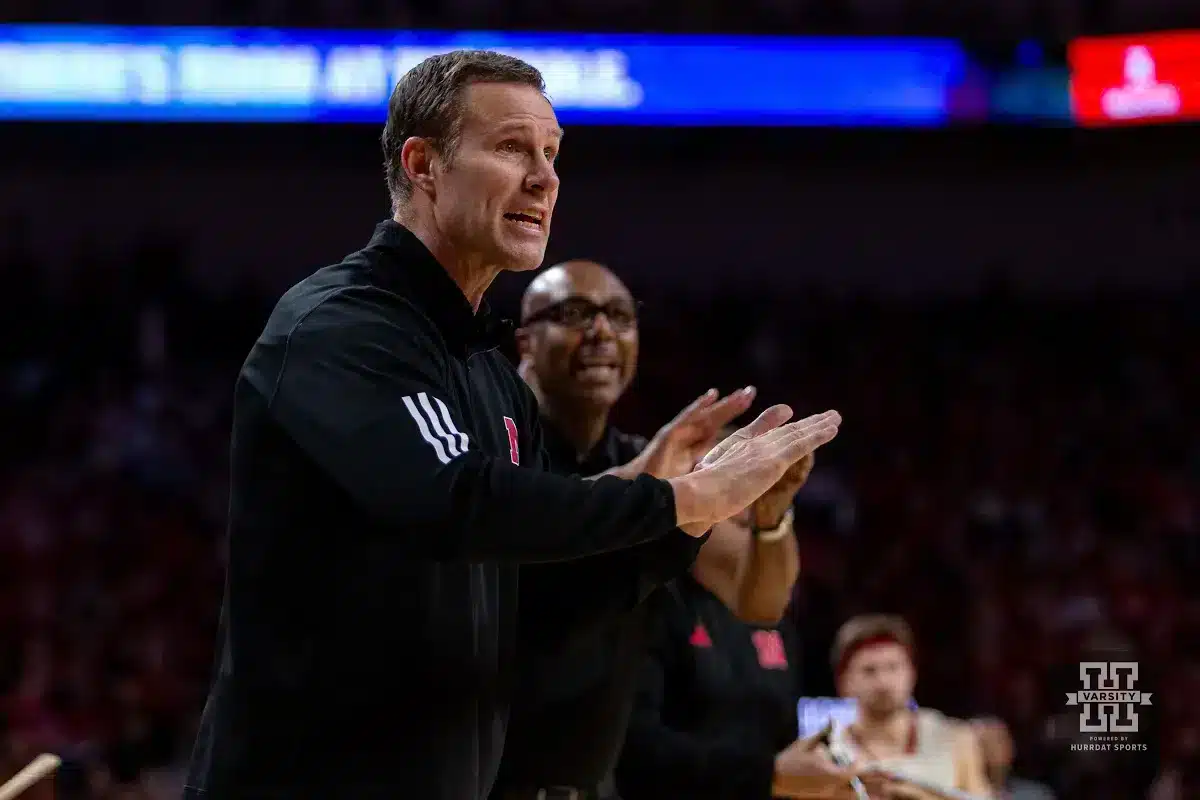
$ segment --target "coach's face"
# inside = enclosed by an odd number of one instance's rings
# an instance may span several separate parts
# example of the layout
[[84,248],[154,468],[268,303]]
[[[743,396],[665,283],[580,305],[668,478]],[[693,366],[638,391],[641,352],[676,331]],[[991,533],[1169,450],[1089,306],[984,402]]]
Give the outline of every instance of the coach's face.
[[611,408],[629,386],[635,374],[639,342],[635,302],[626,286],[611,272],[598,264],[580,261],[554,267],[535,282],[536,291],[525,308],[525,323],[518,337],[522,359],[531,365],[539,385],[547,396],[599,410]]
[[908,651],[900,644],[888,642],[868,646],[855,654],[847,665],[843,678],[843,694],[855,698],[866,713],[877,716],[884,716],[904,708],[911,698],[915,685],[915,671]]
[[457,146],[449,163],[436,173],[434,212],[440,228],[462,244],[466,251],[479,254],[485,263],[509,270],[535,270],[543,261],[559,186],[554,164],[563,135],[550,102],[535,88],[518,84],[478,83],[467,86],[463,100],[464,116]]

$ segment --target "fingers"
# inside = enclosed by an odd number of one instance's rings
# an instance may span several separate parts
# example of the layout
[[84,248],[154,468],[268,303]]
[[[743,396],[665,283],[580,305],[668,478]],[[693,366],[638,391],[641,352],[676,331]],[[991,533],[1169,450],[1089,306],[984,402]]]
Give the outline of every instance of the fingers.
[[796,479],[802,486],[806,483],[815,465],[815,453],[810,453],[798,462],[799,467],[797,471]]
[[841,417],[836,411],[828,411],[780,427],[759,438],[755,445],[764,448],[763,452],[773,458],[778,458],[784,466],[780,479],[784,481],[794,480],[794,476],[801,473],[794,472],[792,468],[813,454],[815,450],[833,440],[837,435]]
[[839,426],[842,420],[840,413],[835,410],[830,410],[812,415],[802,420],[798,421],[797,425],[811,424],[830,424],[834,426]]
[[668,424],[672,425],[688,421],[688,418],[700,411],[712,405],[719,395],[718,390],[714,388],[711,388],[694,400],[687,406],[677,414],[675,418]]
[[784,424],[794,414],[790,407],[781,404],[772,406],[761,413],[757,418],[747,425],[737,430],[730,438],[737,437],[743,439],[755,438],[775,429]]
[[797,491],[805,485],[815,463],[815,457],[814,453],[808,453],[789,466],[783,476],[774,488],[784,491],[793,492]]
[[772,432],[772,443],[780,448],[780,454],[789,464],[794,463],[811,454],[818,448],[832,440],[837,434],[841,419],[840,413],[831,410],[791,423]]
[[811,473],[815,463],[815,454],[811,452],[804,456],[789,469],[787,476],[790,480],[803,484]]
[[838,412],[830,410],[782,425],[764,435],[764,444],[769,443],[782,445],[810,431],[829,426],[837,427],[841,423],[841,418]]
[[817,750],[828,742],[833,733],[834,724],[831,718],[821,730],[811,736],[804,739],[800,740],[800,746],[802,750],[808,752]]
[[783,456],[786,461],[793,462],[802,458],[812,453],[817,449],[833,440],[837,436],[838,426],[830,424],[821,424],[794,435],[783,447]]
[[879,797],[885,800],[921,800],[924,796],[922,793],[900,783],[892,782],[888,782],[881,787],[874,789],[868,788],[872,790],[871,798]]
[[841,766],[834,761],[827,748],[823,746],[813,753],[821,757],[813,763],[819,773],[836,776],[844,776],[848,779],[852,776],[852,772]]
[[697,467],[702,468],[709,466],[716,461],[737,442],[751,439],[778,428],[791,416],[792,411],[787,405],[776,405],[767,409],[748,425],[740,429],[719,443],[703,457]]
[[691,419],[687,420],[702,427],[705,436],[710,436],[717,434],[722,428],[731,423],[745,412],[751,406],[756,394],[756,389],[751,385],[730,394],[716,402],[700,408],[690,414]]
[[716,389],[711,389],[691,403],[676,416],[667,427],[674,429],[687,428],[691,430],[697,440],[701,441],[716,437],[724,426],[728,425],[747,410],[756,396],[756,387],[749,386],[732,393],[718,400],[718,393]]

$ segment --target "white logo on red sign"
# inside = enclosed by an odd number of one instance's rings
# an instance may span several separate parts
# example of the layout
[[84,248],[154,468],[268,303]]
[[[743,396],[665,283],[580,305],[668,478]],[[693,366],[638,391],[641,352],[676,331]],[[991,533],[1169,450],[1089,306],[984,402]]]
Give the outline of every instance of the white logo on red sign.
[[1170,83],[1160,83],[1157,79],[1157,69],[1153,55],[1147,46],[1138,45],[1128,48],[1125,53],[1124,68],[1124,86],[1107,89],[1101,97],[1102,110],[1111,119],[1131,119],[1156,116],[1172,116],[1180,113],[1181,101],[1179,89]]

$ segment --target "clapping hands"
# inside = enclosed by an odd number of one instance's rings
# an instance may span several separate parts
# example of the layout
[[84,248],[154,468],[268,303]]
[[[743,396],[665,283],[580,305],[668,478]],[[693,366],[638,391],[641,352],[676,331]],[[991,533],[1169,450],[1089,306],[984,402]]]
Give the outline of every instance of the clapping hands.
[[842,417],[834,410],[784,425],[793,412],[787,406],[777,405],[766,410],[751,423],[732,434],[707,453],[692,473],[671,480],[675,495],[678,525],[687,532],[698,537],[711,525],[726,520],[748,507],[783,478],[790,468],[836,436]]
[[712,446],[721,431],[750,407],[756,392],[751,386],[719,399],[715,389],[701,395],[659,431],[636,459],[620,469],[618,474],[629,476],[645,473],[670,481],[675,497],[677,525],[693,536],[700,536],[714,524],[730,518],[754,504],[755,522],[762,528],[775,527],[812,468],[814,450],[835,438],[842,417],[834,410],[786,424],[793,412],[786,405],[771,406],[749,424]]
[[719,399],[717,389],[710,389],[687,406],[673,419],[659,430],[631,466],[637,471],[665,479],[677,477],[691,472],[697,463],[715,444],[721,431],[747,410],[753,402],[756,392],[755,387],[746,387]]

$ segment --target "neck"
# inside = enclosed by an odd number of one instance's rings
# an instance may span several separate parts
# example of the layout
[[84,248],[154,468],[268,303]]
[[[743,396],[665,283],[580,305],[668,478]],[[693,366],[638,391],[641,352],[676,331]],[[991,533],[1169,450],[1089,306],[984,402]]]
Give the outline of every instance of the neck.
[[569,442],[581,458],[591,451],[602,438],[608,423],[608,409],[594,413],[556,401],[542,390],[528,361],[522,361],[519,371],[537,398],[540,412]]
[[395,211],[394,220],[407,228],[421,241],[460,289],[474,310],[478,311],[485,292],[501,270],[499,266],[488,264],[477,254],[471,254],[438,229],[428,215],[418,214],[410,205]]
[[911,733],[912,719],[909,710],[903,709],[883,716],[878,717],[864,713],[860,710],[854,725],[854,733],[863,741],[874,742],[900,748],[906,747]]

